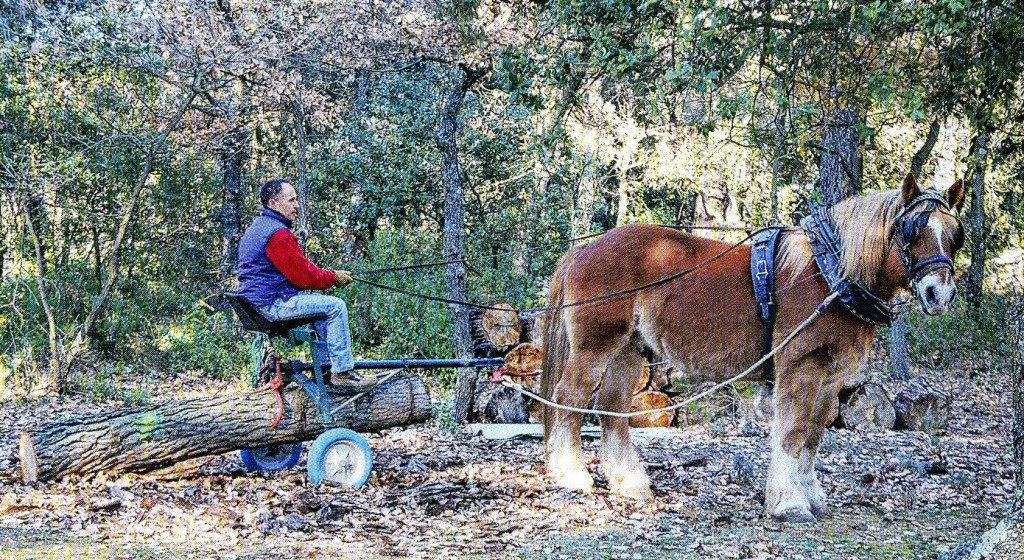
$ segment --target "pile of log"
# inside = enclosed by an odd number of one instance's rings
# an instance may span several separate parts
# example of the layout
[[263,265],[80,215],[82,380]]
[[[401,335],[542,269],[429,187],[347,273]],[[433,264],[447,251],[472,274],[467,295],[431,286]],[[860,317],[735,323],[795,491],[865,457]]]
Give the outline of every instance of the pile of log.
[[[658,409],[670,406],[674,403],[665,391],[670,389],[670,384],[667,367],[663,364],[657,363],[655,358],[651,357],[644,366],[641,376],[637,381],[633,389],[633,396],[631,406],[633,412]],[[634,416],[630,418],[630,426],[640,428],[667,427],[672,426],[676,415],[674,410],[656,412],[646,415]]]

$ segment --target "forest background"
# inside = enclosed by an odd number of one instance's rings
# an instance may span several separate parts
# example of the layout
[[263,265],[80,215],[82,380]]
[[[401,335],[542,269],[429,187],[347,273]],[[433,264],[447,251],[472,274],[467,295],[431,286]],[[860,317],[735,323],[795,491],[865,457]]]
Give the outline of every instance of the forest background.
[[[246,376],[248,341],[218,297],[235,286],[238,237],[258,210],[258,186],[275,175],[290,178],[300,192],[302,239],[314,262],[407,290],[479,302],[508,300],[523,308],[541,306],[553,266],[575,240],[628,223],[749,227],[796,223],[811,203],[831,203],[850,194],[897,188],[908,171],[941,190],[963,177],[969,193],[963,216],[969,239],[957,262],[963,301],[951,316],[925,321],[915,312],[880,336],[892,342],[891,365],[897,372],[917,363],[1005,360],[1013,349],[1003,330],[1012,311],[1007,299],[1024,284],[1024,106],[1020,96],[1024,66],[1024,9],[1010,1],[610,0],[202,1],[7,1],[0,2],[0,392],[7,398],[60,393],[137,403],[148,397],[136,380],[157,373],[200,371],[211,377]],[[350,305],[357,354],[363,358],[450,357],[471,353],[466,310],[357,285],[341,293]],[[451,259],[447,266],[368,275],[374,269]],[[455,372],[441,372],[435,380],[445,391],[455,386]],[[736,241],[742,233],[695,232]]]

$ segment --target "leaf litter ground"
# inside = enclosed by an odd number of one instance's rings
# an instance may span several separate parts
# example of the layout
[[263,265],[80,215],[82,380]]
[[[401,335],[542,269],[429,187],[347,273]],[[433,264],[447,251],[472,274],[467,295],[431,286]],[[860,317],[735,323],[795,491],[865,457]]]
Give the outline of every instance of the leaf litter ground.
[[[819,454],[819,475],[829,495],[832,516],[813,525],[787,525],[762,517],[763,484],[768,460],[767,426],[727,416],[683,430],[677,437],[644,441],[639,448],[653,480],[656,502],[642,505],[610,495],[596,463],[597,441],[586,441],[585,450],[598,486],[591,496],[550,486],[544,477],[543,444],[536,440],[491,440],[447,430],[434,422],[367,435],[376,459],[370,483],[358,492],[334,486],[311,487],[303,466],[273,474],[246,474],[234,453],[187,462],[151,475],[94,476],[38,485],[22,485],[15,480],[17,433],[45,422],[115,408],[73,400],[0,403],[0,558],[222,558],[226,559],[299,558],[730,558],[855,559],[932,558],[959,543],[977,537],[997,521],[1014,493],[1009,441],[1010,410],[1005,373],[993,371],[971,376],[966,372],[924,374],[956,395],[951,423],[940,433],[829,430]],[[150,389],[160,400],[245,389],[188,376],[156,381]]]

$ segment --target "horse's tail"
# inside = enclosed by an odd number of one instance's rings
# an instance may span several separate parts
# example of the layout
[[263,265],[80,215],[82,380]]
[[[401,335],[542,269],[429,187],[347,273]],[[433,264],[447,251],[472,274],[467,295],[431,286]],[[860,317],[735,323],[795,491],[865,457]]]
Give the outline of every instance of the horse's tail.
[[[569,337],[564,321],[564,310],[560,308],[565,304],[565,277],[572,264],[576,249],[572,249],[560,262],[553,276],[549,290],[548,305],[551,309],[545,312],[544,323],[543,348],[544,349],[541,381],[542,395],[549,400],[554,400],[554,390],[567,366],[569,355]],[[543,416],[545,424],[545,436],[548,437],[552,408],[545,407]]]

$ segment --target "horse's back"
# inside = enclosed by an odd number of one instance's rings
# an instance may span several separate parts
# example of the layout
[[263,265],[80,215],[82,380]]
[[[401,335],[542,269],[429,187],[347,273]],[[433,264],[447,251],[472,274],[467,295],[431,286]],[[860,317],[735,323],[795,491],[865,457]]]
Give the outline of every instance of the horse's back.
[[705,238],[662,226],[636,224],[616,228],[587,245],[576,248],[566,264],[563,281],[573,286],[577,301],[580,296],[590,298],[646,285],[688,271],[684,276],[694,280],[717,283],[714,279],[726,276],[731,283],[735,277],[748,276],[750,251],[747,245],[734,246],[728,243]]

